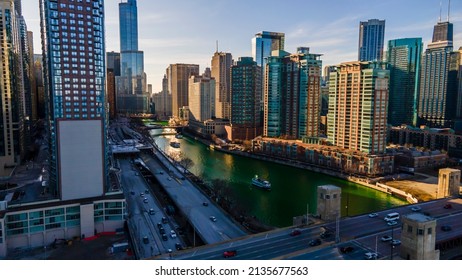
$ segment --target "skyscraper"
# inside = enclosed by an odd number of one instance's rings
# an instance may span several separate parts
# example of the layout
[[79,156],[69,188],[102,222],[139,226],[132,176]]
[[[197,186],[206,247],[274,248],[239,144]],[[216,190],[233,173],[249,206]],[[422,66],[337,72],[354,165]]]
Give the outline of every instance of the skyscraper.
[[262,126],[260,113],[261,109],[260,103],[262,90],[261,80],[261,67],[250,57],[240,57],[231,68],[231,109],[230,130],[227,137],[231,139],[250,140],[262,134]]
[[453,127],[456,114],[457,94],[457,87],[456,83],[457,75],[457,66],[451,61],[455,58],[453,54],[453,44],[452,37],[453,25],[449,22],[438,22],[434,28],[433,39],[426,49],[422,59],[420,91],[418,107],[418,120],[420,125],[426,125],[432,127]]
[[264,69],[265,65],[265,58],[271,55],[272,51],[279,50],[284,50],[285,34],[278,32],[273,32],[263,31],[256,34],[254,38],[252,38],[252,56],[257,65]]
[[189,78],[189,89],[188,94],[189,106],[189,122],[202,122],[206,120],[211,119],[213,115],[215,99],[215,91],[216,87],[214,78],[212,78],[205,73],[203,75],[199,76],[194,75]]
[[21,38],[21,24],[16,12],[13,0],[2,0],[0,3],[0,13],[2,17],[0,21],[0,39],[2,46],[0,53],[0,58],[2,63],[0,63],[0,90],[1,94],[0,101],[1,112],[0,117],[0,177],[9,176],[15,166],[20,163],[20,156],[24,149],[24,135],[25,97],[23,75],[23,60]]
[[359,61],[382,61],[383,55],[384,40],[385,28],[385,20],[371,19],[364,22],[360,22],[359,29],[359,35],[358,58]]
[[328,131],[328,138],[329,142],[336,146],[346,149],[356,150],[369,154],[379,154],[385,152],[386,146],[387,122],[388,89],[389,71],[382,69],[385,67],[381,63],[365,62],[345,62],[337,66],[337,70],[330,73],[329,94]]
[[417,126],[417,100],[419,91],[422,42],[422,38],[407,38],[403,39],[390,40],[388,43],[387,56],[387,62],[389,66],[390,74],[390,79],[388,117],[388,123],[394,126],[405,124]]
[[146,89],[146,79],[144,71],[144,53],[138,49],[138,21],[136,0],[129,0],[126,2],[119,3],[119,16],[120,38],[120,58],[121,70],[120,77],[116,77],[117,91],[117,109],[119,113],[147,113],[149,110],[149,96]]
[[199,65],[191,64],[171,64],[167,69],[167,77],[169,85],[168,89],[172,97],[172,116],[179,116],[179,109],[184,106],[188,106],[188,96],[189,86],[188,84],[190,76],[199,74]]
[[266,68],[266,74],[264,94],[264,126],[263,135],[271,137],[277,137],[284,136],[293,139],[301,139],[307,137],[318,137],[319,133],[321,101],[321,93],[322,61],[319,59],[320,55],[309,53],[309,48],[299,47],[296,54],[290,54],[284,51],[274,51],[267,61]]
[[50,171],[50,180],[49,185],[53,193],[57,193],[62,200],[66,200],[100,196],[104,194],[107,180],[108,166],[108,153],[106,147],[107,122],[105,108],[105,72],[104,7],[103,0],[94,1],[52,0],[40,0],[44,74],[47,110],[47,119],[49,135]]
[[117,101],[116,91],[116,77],[120,77],[120,53],[114,52],[107,52],[107,65],[106,69],[107,79],[107,101],[109,105],[109,116],[112,120],[116,117],[117,111],[117,106],[116,99]]
[[155,112],[160,119],[164,120],[168,120],[169,117],[172,116],[172,96],[173,95],[169,94],[168,87],[168,80],[166,75],[165,74],[162,80],[162,91],[158,93],[152,94],[151,98],[154,104]]
[[211,74],[215,79],[216,84],[215,97],[215,117],[219,118],[228,119],[230,118],[230,104],[231,100],[230,93],[230,71],[232,64],[232,56],[230,53],[220,52],[217,51],[212,58],[211,69]]

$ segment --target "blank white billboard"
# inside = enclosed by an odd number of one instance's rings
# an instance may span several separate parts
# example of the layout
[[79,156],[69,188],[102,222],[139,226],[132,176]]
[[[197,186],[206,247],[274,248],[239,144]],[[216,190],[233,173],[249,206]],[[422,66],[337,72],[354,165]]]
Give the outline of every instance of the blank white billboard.
[[102,120],[59,120],[58,123],[58,166],[60,182],[61,196],[63,200],[77,199],[82,198],[99,196],[103,195],[104,189],[104,169]]

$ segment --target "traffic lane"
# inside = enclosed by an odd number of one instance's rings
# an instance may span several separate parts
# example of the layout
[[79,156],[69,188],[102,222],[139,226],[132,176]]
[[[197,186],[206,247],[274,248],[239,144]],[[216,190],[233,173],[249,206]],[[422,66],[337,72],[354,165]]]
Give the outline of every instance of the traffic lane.
[[[460,237],[462,230],[462,213],[454,213],[454,214],[437,219],[436,232],[436,241],[439,242],[452,239],[458,237]],[[446,231],[441,228],[443,226],[450,226],[450,230]]]

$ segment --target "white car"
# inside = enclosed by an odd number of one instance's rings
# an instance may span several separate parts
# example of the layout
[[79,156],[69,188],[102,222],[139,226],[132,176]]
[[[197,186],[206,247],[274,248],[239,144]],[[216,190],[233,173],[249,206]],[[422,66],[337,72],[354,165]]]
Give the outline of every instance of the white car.
[[171,236],[171,238],[176,238],[177,236],[174,230],[171,230],[170,234]]
[[370,213],[368,216],[371,218],[379,216],[378,215],[378,213]]
[[218,221],[217,220],[215,216],[210,216],[210,220],[214,222]]
[[414,212],[418,212],[422,210],[421,207],[417,206],[413,206],[415,207],[411,207],[411,210]]
[[386,242],[393,240],[392,239],[392,237],[388,235],[384,235],[383,237],[382,235],[381,241]]
[[386,224],[389,226],[393,226],[398,224],[398,222],[396,221],[390,221]]
[[365,253],[365,259],[369,259],[367,260],[373,259],[377,259],[378,255],[377,253],[373,252],[369,252]]
[[396,246],[400,245],[401,243],[401,241],[396,239],[394,239],[393,241],[392,239],[391,245]]

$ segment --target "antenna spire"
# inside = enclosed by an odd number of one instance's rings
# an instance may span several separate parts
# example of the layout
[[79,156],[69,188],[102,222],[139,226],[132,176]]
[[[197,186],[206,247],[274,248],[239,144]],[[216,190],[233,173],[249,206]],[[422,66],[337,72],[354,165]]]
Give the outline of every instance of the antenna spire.
[[447,20],[449,23],[450,15],[450,5],[451,1],[449,0],[448,5],[448,13]]
[[216,51],[218,54],[218,48],[219,50],[218,45],[218,40],[216,40]]
[[442,2],[440,0],[440,11],[439,18],[438,22],[441,22],[442,6]]

